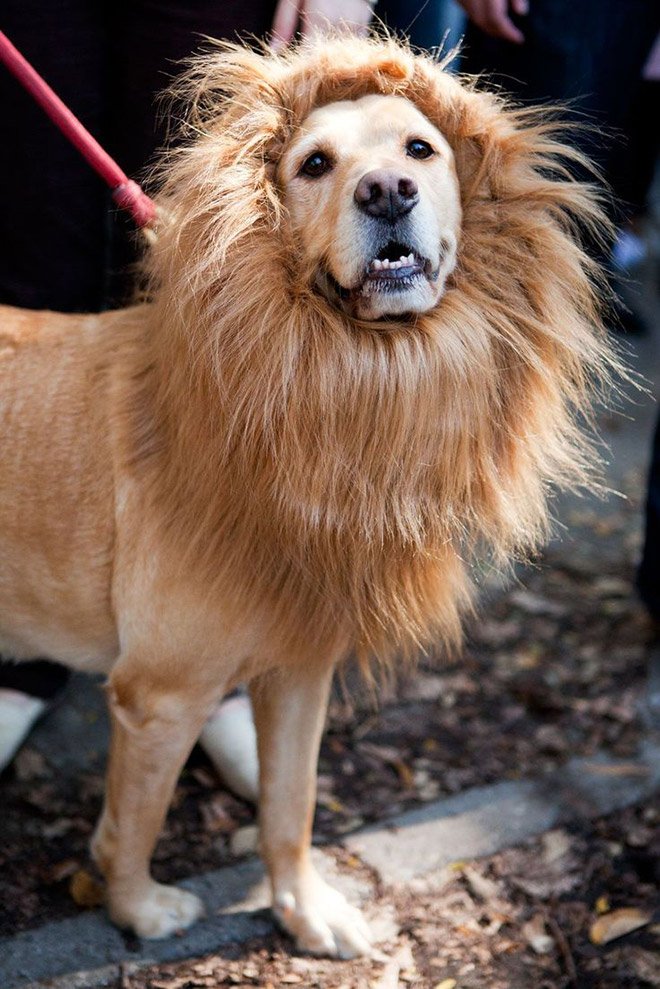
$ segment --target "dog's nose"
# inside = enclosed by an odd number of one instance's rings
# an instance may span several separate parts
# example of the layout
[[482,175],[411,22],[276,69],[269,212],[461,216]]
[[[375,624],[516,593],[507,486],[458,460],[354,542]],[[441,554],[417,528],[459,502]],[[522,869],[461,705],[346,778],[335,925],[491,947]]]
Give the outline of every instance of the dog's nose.
[[371,171],[362,176],[355,189],[354,198],[359,208],[370,216],[388,220],[392,222],[410,212],[419,199],[418,187],[413,179],[393,171],[381,169]]

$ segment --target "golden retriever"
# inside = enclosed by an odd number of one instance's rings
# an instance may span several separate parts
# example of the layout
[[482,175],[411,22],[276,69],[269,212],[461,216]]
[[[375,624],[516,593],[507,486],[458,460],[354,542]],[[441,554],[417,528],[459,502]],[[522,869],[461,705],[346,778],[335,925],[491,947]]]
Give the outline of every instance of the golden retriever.
[[571,179],[549,124],[449,75],[441,65],[392,40],[338,39],[311,42],[277,56],[223,45],[195,63],[185,85],[192,139],[164,160],[160,201],[168,218],[145,262],[151,301],[119,312],[82,316],[3,309],[0,336],[0,652],[18,659],[45,654],[78,669],[105,671],[113,731],[105,806],[92,847],[106,880],[110,917],[146,937],[163,937],[194,922],[202,910],[196,896],[151,880],[150,857],[178,774],[213,704],[238,682],[250,682],[259,739],[261,847],[271,882],[275,914],[304,950],[349,956],[369,951],[369,933],[358,911],[319,878],[309,859],[317,754],[333,670],[349,653],[387,661],[435,641],[456,642],[476,553],[503,561],[536,545],[546,530],[548,484],[585,481],[593,457],[576,423],[609,359],[599,320],[593,269],[578,241],[577,228],[600,223],[594,192]]

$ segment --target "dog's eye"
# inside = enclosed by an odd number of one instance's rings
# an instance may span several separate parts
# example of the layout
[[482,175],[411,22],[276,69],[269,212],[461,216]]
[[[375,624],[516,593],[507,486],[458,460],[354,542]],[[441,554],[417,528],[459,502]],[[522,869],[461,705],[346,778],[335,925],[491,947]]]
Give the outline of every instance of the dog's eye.
[[426,141],[419,139],[414,139],[409,141],[406,147],[406,153],[413,158],[422,160],[431,157],[435,152],[431,145]]
[[315,150],[303,163],[300,169],[300,173],[308,177],[315,178],[320,177],[331,169],[332,164],[328,156],[321,152]]

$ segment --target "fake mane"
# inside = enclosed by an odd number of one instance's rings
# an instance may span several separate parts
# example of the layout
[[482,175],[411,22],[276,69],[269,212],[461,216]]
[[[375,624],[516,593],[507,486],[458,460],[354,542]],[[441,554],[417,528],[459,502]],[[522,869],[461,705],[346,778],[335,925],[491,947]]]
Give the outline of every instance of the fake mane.
[[[145,264],[153,294],[154,362],[160,369],[155,399],[168,426],[168,456],[159,473],[159,498],[179,552],[195,554],[214,582],[233,595],[239,612],[255,600],[265,601],[284,650],[323,650],[339,630],[362,654],[385,656],[437,640],[457,641],[461,612],[469,605],[470,566],[485,553],[498,564],[533,550],[547,536],[549,488],[592,484],[595,456],[583,430],[597,382],[605,380],[612,362],[600,320],[597,270],[580,245],[579,231],[600,229],[603,220],[594,189],[571,179],[566,162],[580,157],[555,141],[552,125],[539,112],[512,110],[496,95],[480,91],[395,41],[341,38],[310,43],[278,56],[224,44],[195,62],[181,89],[191,108],[188,125],[195,138],[163,161],[161,203],[171,217]],[[457,266],[439,306],[409,323],[355,323],[314,292],[306,260],[289,233],[277,178],[278,157],[310,110],[324,104],[373,93],[405,96],[445,135],[455,155],[464,211]]]

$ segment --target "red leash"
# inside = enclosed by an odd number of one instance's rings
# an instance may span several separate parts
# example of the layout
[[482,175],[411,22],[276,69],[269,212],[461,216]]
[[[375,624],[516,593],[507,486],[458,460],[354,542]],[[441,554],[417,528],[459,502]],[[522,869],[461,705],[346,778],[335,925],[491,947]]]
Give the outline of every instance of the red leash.
[[138,228],[149,227],[156,218],[156,206],[135,181],[131,180],[127,176],[8,39],[0,30],[0,60],[35,99],[56,125],[78,150],[109,187],[116,205],[130,212]]

